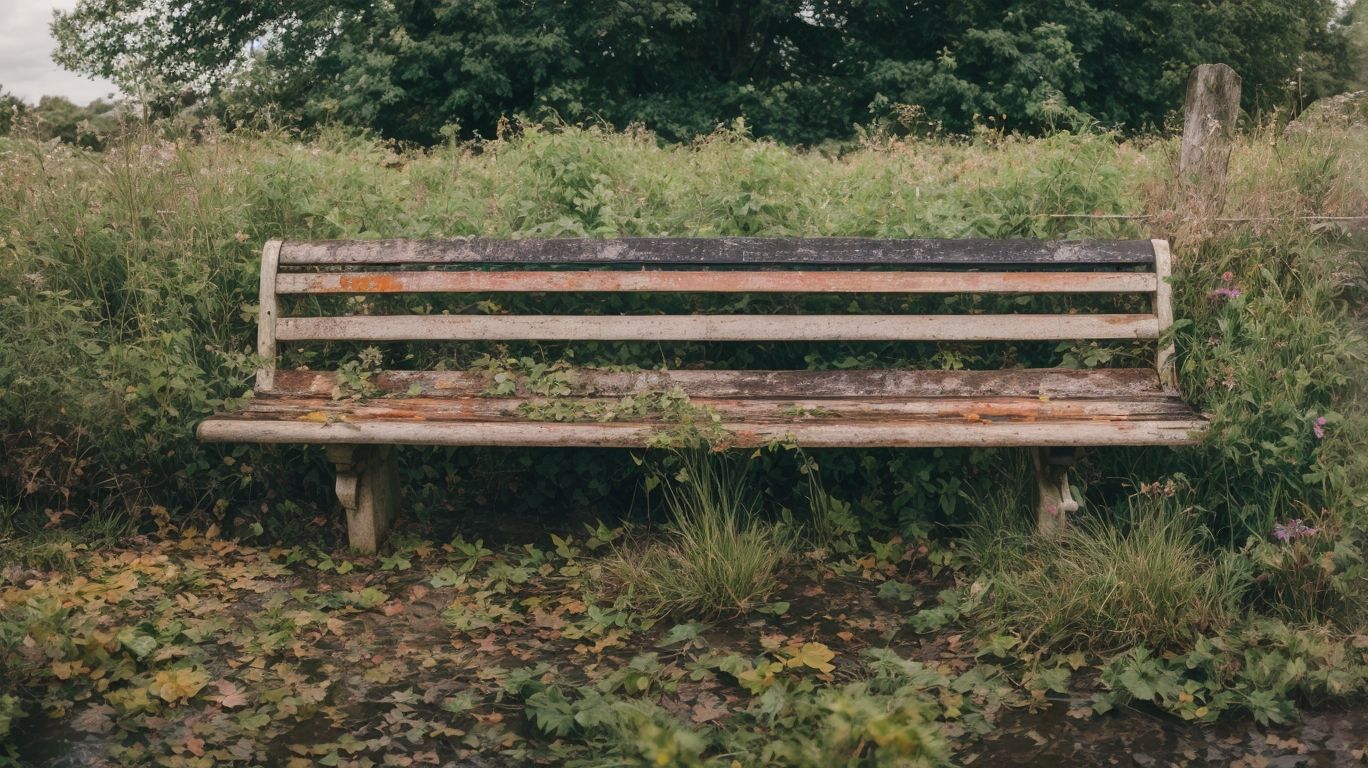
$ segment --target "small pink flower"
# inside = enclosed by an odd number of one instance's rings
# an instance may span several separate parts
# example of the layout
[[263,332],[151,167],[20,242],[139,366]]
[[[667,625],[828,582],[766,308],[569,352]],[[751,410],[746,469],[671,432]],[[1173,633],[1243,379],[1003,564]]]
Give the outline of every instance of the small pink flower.
[[1284,524],[1280,523],[1275,526],[1272,532],[1273,537],[1282,542],[1286,543],[1292,540],[1314,536],[1318,533],[1318,528],[1306,525],[1302,519],[1294,519]]
[[1232,271],[1226,271],[1219,277],[1223,285],[1212,290],[1209,295],[1213,299],[1224,299],[1228,300],[1238,298],[1242,293],[1241,289],[1237,286],[1233,285],[1234,275]]
[[1313,433],[1317,439],[1324,439],[1326,434],[1325,429],[1327,422],[1326,418],[1322,416],[1317,418],[1313,426]]

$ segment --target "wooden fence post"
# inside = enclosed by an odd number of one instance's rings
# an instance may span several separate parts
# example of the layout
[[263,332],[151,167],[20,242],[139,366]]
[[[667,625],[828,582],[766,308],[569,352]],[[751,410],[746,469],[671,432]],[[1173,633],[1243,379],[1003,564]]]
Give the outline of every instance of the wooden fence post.
[[1232,140],[1239,113],[1242,78],[1226,64],[1203,64],[1194,68],[1188,79],[1184,111],[1184,128],[1181,147],[1180,174],[1190,189],[1213,201],[1219,200],[1224,184]]

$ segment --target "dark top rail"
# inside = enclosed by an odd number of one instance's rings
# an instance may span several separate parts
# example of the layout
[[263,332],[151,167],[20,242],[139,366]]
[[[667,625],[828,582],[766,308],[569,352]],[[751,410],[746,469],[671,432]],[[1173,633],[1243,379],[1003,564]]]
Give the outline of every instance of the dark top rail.
[[738,264],[877,265],[1045,266],[1154,264],[1155,257],[1151,240],[910,239],[839,238],[647,238],[595,239],[576,238],[507,240],[478,238],[434,240],[352,240],[285,242],[280,251],[281,266],[421,264],[662,264],[733,265]]

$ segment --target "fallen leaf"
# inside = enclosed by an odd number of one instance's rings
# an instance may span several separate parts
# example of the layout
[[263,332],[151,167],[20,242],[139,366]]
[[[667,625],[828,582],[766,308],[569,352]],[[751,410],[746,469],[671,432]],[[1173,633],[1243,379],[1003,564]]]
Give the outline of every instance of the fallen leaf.
[[95,734],[107,734],[113,730],[114,724],[112,717],[116,712],[114,708],[105,704],[95,704],[86,708],[76,717],[72,721],[72,727],[81,732]]
[[716,720],[728,714],[726,710],[720,707],[721,700],[714,696],[703,696],[691,709],[691,717],[695,723],[703,723]]
[[228,709],[244,706],[248,703],[246,698],[233,682],[226,680],[220,680],[213,683],[219,693],[204,697]]
[[787,662],[787,666],[793,667],[802,666],[812,668],[824,673],[829,673],[835,669],[834,665],[828,663],[837,655],[824,644],[813,642],[808,642],[799,647],[793,655]]
[[170,704],[190,700],[208,683],[208,676],[201,671],[185,668],[157,672],[147,689],[152,693]]

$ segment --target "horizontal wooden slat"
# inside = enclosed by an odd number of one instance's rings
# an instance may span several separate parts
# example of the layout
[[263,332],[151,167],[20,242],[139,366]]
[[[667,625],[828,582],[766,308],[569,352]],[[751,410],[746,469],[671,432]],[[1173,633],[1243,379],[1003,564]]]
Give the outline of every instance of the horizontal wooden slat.
[[376,341],[439,340],[465,341],[482,340],[761,341],[985,341],[1094,339],[1152,339],[1158,336],[1158,321],[1154,315],[1130,314],[1080,315],[690,315],[668,316],[528,316],[524,315],[356,316],[282,318],[277,321],[276,338],[284,341],[321,340]]
[[[1035,422],[1003,422],[933,419],[891,419],[865,424],[806,422],[793,424],[722,423],[732,434],[731,445],[751,447],[789,438],[807,447],[961,447],[1175,445],[1192,444],[1205,425],[1199,418],[1169,420],[1123,421],[1059,420]],[[391,422],[321,423],[309,421],[251,421],[214,418],[200,424],[199,438],[211,442],[254,442],[277,443],[435,445],[458,446],[644,447],[661,426],[641,423],[615,423],[597,424],[530,422],[400,423]]]
[[[1053,419],[1133,420],[1192,417],[1192,408],[1176,398],[1134,400],[1101,398],[1089,399],[1048,399],[1021,397],[957,398],[915,398],[857,396],[837,398],[690,398],[691,405],[714,412],[728,420],[763,423],[812,420],[850,422],[896,418],[944,418],[976,420],[1031,420]],[[314,397],[255,399],[243,410],[227,417],[256,420],[334,419],[352,421],[493,421],[520,418],[528,407],[535,413],[557,404],[574,407],[579,417],[562,416],[562,420],[595,422],[597,414],[609,414],[629,400],[611,397],[552,399],[537,397],[467,397],[378,398],[357,402]]]
[[[1154,369],[1101,369],[1085,370],[1047,368],[965,371],[872,369],[820,371],[708,370],[640,371],[609,371],[577,368],[562,372],[558,377],[574,396],[617,397],[679,388],[695,398],[739,398],[744,397],[809,398],[882,397],[917,398],[957,397],[962,398],[1019,397],[1062,399],[1125,399],[1168,398]],[[379,392],[440,397],[479,396],[490,384],[490,374],[467,371],[381,371],[369,381]],[[338,380],[333,371],[280,370],[276,372],[276,391],[261,393],[261,397],[329,396]]]
[[826,293],[1094,293],[1155,292],[1158,284],[1154,274],[1089,272],[948,272],[658,271],[524,271],[512,272],[458,271],[318,273],[285,273],[277,276],[276,289],[279,294],[459,292],[741,292]]
[[1051,241],[1007,239],[738,238],[511,239],[472,239],[285,242],[280,255],[281,265],[366,264],[590,264],[729,264],[964,265],[1149,264],[1155,260],[1149,240],[1104,240]]

